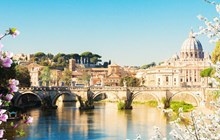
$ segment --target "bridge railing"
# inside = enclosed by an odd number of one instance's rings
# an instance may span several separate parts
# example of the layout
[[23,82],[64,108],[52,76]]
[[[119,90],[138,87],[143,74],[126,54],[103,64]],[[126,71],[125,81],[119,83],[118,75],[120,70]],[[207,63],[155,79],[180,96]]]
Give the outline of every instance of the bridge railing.
[[68,87],[19,87],[19,90],[25,91],[23,90],[28,90],[33,91],[31,90],[39,91],[37,90],[44,91],[47,90],[45,91],[54,90],[52,91],[57,90],[61,91],[64,90],[70,90],[70,88]]
[[[30,90],[31,91],[35,90],[35,91],[39,90],[43,91],[48,90],[57,90],[61,91],[72,90],[79,90],[83,91],[88,90],[88,87],[68,87],[58,86],[56,87],[19,87],[19,90],[24,91]],[[127,87],[131,90],[147,91],[148,90],[181,90],[188,91],[193,90],[191,91],[198,90],[204,89],[204,88],[194,87]],[[106,86],[102,87],[90,87],[91,90],[126,90],[126,87],[114,86]],[[207,88],[205,88],[205,89],[209,89]]]

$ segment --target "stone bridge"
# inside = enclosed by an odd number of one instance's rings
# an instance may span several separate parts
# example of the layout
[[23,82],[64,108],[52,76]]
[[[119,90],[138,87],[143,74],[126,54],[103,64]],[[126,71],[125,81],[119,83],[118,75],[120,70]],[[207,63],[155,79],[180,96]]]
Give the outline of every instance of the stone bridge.
[[[168,97],[172,97],[173,100],[178,100],[185,101],[185,102],[193,104],[195,106],[199,106],[201,101],[202,101],[206,100],[206,96],[207,90],[212,90],[214,89],[204,88],[186,88],[166,87],[129,87],[128,89],[133,93],[133,97],[134,101],[142,101],[155,100],[159,103],[161,103],[162,99]],[[30,88],[21,88],[20,87],[19,92],[15,93],[14,99],[14,104],[15,106],[19,106],[22,102],[24,99],[25,95],[29,95],[34,96],[41,102],[46,98],[48,98],[51,102],[52,106],[55,106],[57,100],[61,95],[65,95],[63,101],[77,101],[77,96],[81,96],[83,99],[87,99],[87,94],[88,88],[84,88],[54,87],[32,87]],[[126,98],[127,92],[127,88],[125,87],[90,87],[90,89],[94,94],[94,96],[98,96],[102,93],[104,93],[108,96],[106,100],[113,101],[125,100]]]

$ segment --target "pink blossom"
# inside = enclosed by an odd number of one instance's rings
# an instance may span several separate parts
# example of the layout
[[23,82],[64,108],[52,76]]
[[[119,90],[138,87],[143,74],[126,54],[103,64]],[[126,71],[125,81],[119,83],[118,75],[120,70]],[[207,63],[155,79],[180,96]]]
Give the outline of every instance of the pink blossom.
[[4,109],[0,109],[0,115],[1,115],[7,111]]
[[7,94],[5,97],[5,98],[7,101],[11,101],[11,100],[13,97],[13,95],[11,94]]
[[5,53],[7,58],[12,58],[13,57],[13,53],[9,52],[7,52]]
[[14,79],[10,79],[9,82],[10,85],[19,85],[19,81]]
[[1,43],[0,44],[0,51],[2,49],[4,45]]
[[27,121],[26,119],[25,123],[29,124],[33,122],[33,117],[29,116],[28,116]]
[[20,33],[17,29],[12,35],[13,39],[14,38],[20,34]]
[[9,82],[9,86],[11,90],[11,92],[17,92],[19,88],[17,86],[19,83],[19,81],[14,79],[10,79]]
[[15,85],[10,85],[9,87],[11,88],[11,92],[17,92],[19,88]]
[[8,118],[8,115],[6,114],[2,114],[0,117],[0,121],[6,122]]
[[12,127],[15,128],[19,127],[18,126],[18,124],[16,124]]
[[2,129],[0,131],[0,138],[3,138],[4,132],[6,130]]
[[[2,100],[0,98],[0,107],[2,104]],[[1,93],[0,95],[1,97]]]
[[3,67],[7,67],[8,68],[12,66],[10,65],[14,62],[9,58],[7,57],[2,59],[2,63]]

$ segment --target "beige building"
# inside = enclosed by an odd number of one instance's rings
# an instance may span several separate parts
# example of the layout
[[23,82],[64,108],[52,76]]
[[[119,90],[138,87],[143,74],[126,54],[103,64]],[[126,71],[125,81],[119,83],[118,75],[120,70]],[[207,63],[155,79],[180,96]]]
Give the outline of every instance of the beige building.
[[55,69],[51,69],[50,72],[51,73],[50,78],[51,76],[50,86],[60,86],[61,85],[62,71],[60,70]]
[[162,64],[158,66],[148,69],[144,75],[145,80],[144,84],[145,86],[160,87],[197,87],[206,86],[207,84],[207,80],[205,80],[200,76],[200,72],[204,69],[210,66],[210,55],[204,55],[203,49],[201,44],[199,40],[198,40],[193,36],[193,32],[190,32],[189,37],[184,41],[180,51],[180,52],[179,56],[178,54],[173,55],[170,59],[166,61]]
[[43,68],[44,67],[35,63],[32,63],[27,66],[29,73],[30,71],[31,82],[31,86],[39,86],[39,78],[40,72]]
[[89,73],[91,76],[90,81],[90,85],[99,86],[109,85],[110,86],[118,86],[120,82],[120,80],[124,75],[125,72],[124,71],[119,65],[116,64],[112,64],[107,67],[109,68],[87,68],[83,69],[83,72]]

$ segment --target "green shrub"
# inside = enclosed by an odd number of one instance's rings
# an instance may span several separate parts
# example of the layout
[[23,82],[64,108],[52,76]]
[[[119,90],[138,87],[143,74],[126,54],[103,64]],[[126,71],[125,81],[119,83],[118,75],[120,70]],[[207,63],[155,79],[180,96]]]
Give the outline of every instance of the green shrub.
[[183,108],[183,112],[188,112],[194,109],[194,106],[191,104],[185,103],[184,101],[178,102],[180,101],[171,101],[171,108],[174,112],[178,113],[179,108]]
[[117,105],[119,111],[120,110],[124,110],[125,108],[125,103],[121,101],[119,101]]
[[157,107],[158,106],[158,102],[154,100],[151,100],[147,102],[147,105],[151,107]]

